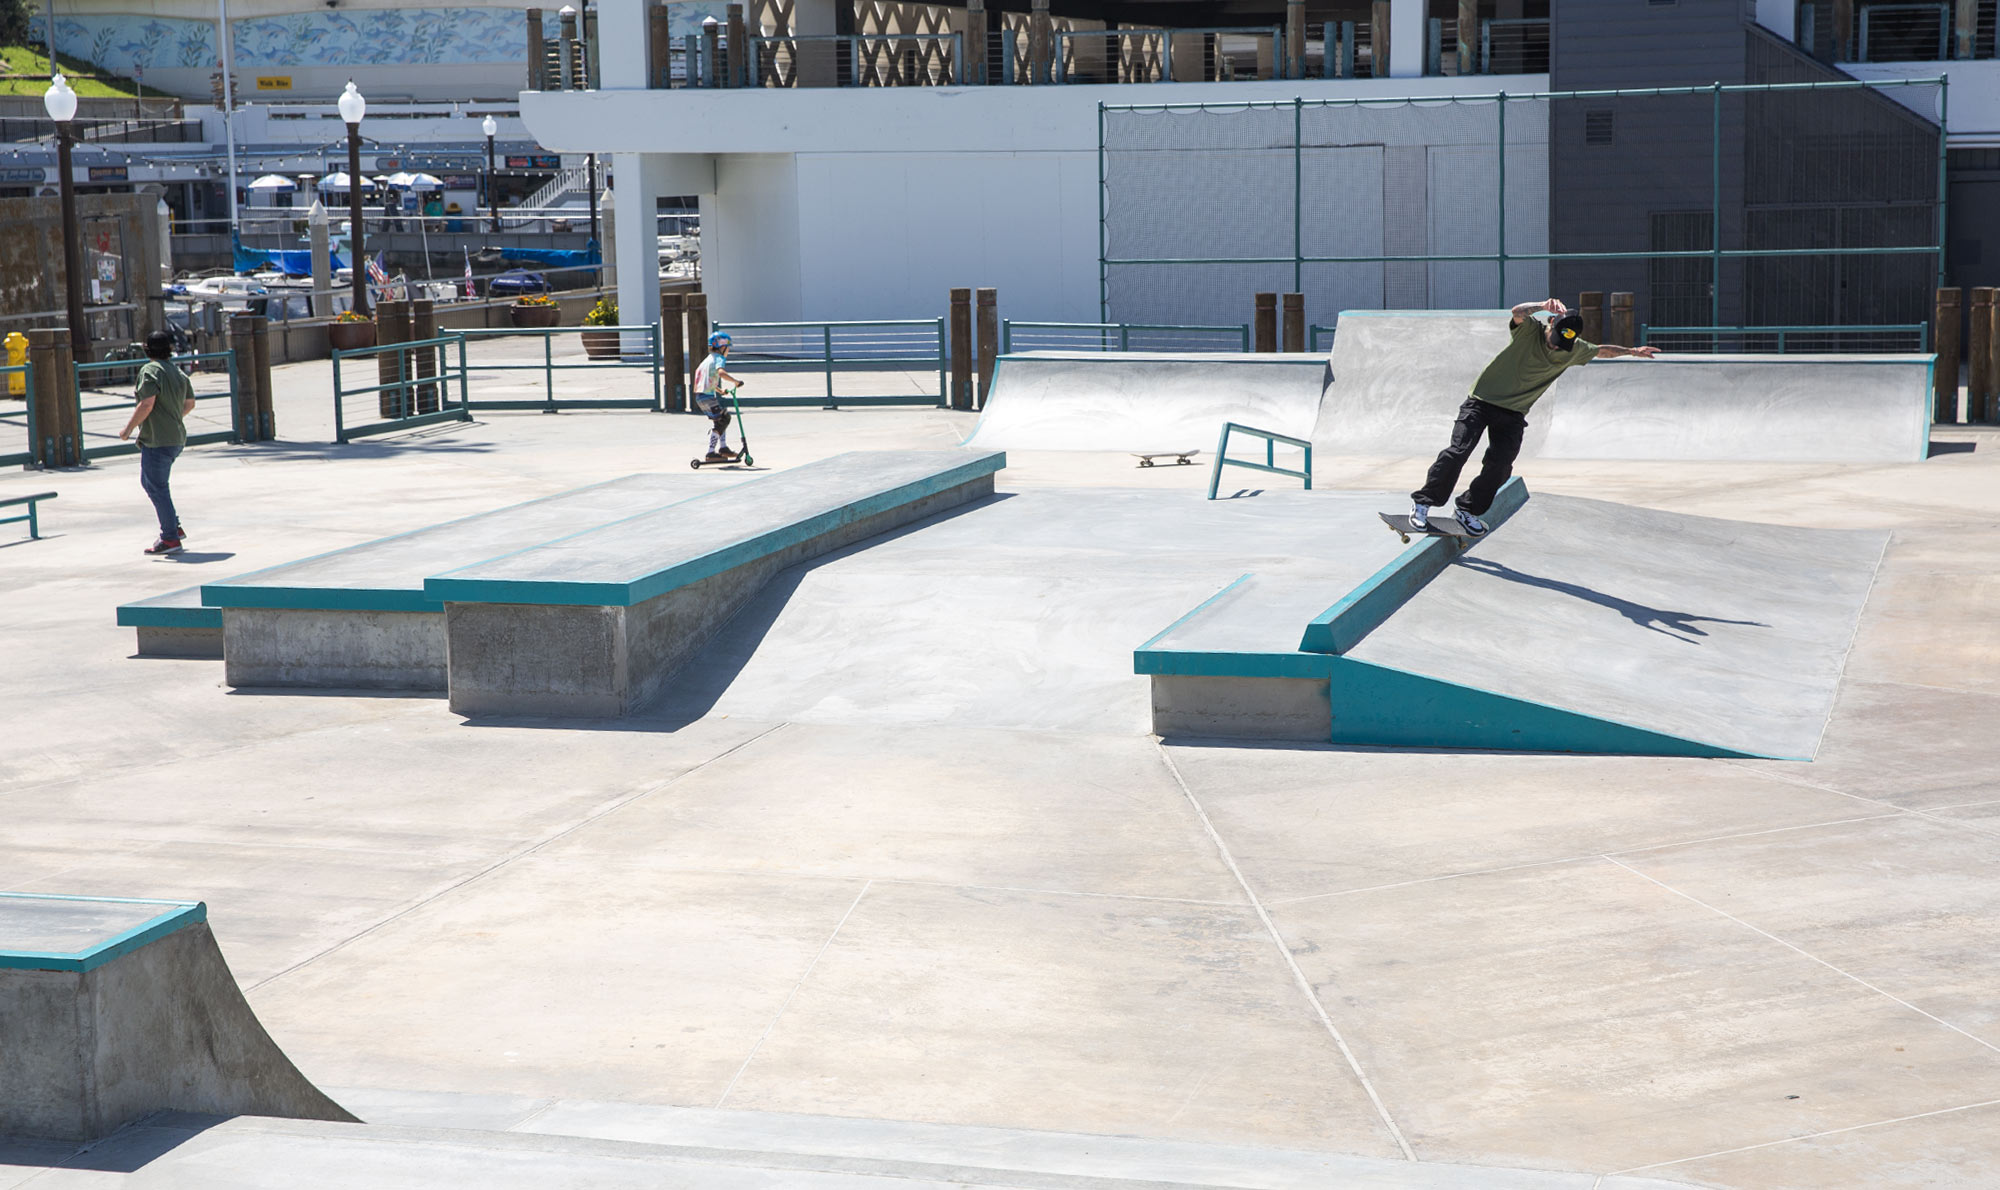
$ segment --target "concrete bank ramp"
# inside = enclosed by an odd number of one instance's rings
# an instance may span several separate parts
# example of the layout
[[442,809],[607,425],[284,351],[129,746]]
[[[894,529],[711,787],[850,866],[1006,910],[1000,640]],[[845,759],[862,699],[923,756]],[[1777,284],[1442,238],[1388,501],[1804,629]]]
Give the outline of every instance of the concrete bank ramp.
[[[1929,447],[1931,355],[1724,355],[1670,354],[1654,360],[1600,360],[1567,372],[1532,411],[1523,458],[1830,462],[1907,462],[1923,460]],[[1507,343],[1509,314],[1495,311],[1343,311],[1331,359],[1332,376],[1312,435],[1317,455],[1432,455],[1446,444],[1455,412],[1481,370]]]
[[208,926],[203,904],[0,893],[0,1134],[84,1141],[100,1137],[153,1112],[169,1110],[351,1122],[355,1118],[312,1085],[268,1036],[238,988]]
[[[1342,658],[1512,702],[1512,710],[1488,709],[1527,722],[1551,718],[1550,712],[1583,717],[1564,726],[1585,744],[1598,737],[1606,746],[1576,750],[1633,751],[1644,733],[1690,744],[1692,752],[1808,760],[1816,753],[1856,626],[1889,535],[1885,532],[1803,529],[1688,516],[1584,499],[1537,494],[1503,526],[1447,567]],[[1334,720],[1338,740],[1342,718],[1336,690]]]
[[1308,354],[1033,352],[1001,357],[986,409],[966,445],[997,449],[1153,452],[1214,449],[1222,424],[1232,421],[1304,439],[1313,432],[1327,378],[1325,358]]

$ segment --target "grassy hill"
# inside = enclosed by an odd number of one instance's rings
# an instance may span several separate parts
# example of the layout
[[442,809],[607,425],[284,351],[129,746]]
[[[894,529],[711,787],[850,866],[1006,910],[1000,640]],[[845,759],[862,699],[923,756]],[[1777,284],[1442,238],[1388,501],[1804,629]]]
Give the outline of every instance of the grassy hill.
[[[0,46],[0,95],[40,95],[47,90],[50,71],[47,56],[35,46]],[[58,54],[59,67],[80,97],[168,97],[167,93],[151,87],[144,87],[128,78],[102,75],[93,64]]]

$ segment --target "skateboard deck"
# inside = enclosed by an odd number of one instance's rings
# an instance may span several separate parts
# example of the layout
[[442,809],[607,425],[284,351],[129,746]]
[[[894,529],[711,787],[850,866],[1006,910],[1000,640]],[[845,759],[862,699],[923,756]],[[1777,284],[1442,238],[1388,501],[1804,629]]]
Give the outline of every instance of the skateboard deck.
[[1176,465],[1192,465],[1193,457],[1201,452],[1196,450],[1141,453],[1134,453],[1134,457],[1139,458],[1139,467],[1151,467],[1156,465],[1154,459],[1174,458]]
[[1460,525],[1448,515],[1442,517],[1434,516],[1430,518],[1427,529],[1414,527],[1407,515],[1379,513],[1379,518],[1407,544],[1413,536],[1425,536],[1455,539],[1457,548],[1462,550],[1469,547],[1474,538]]

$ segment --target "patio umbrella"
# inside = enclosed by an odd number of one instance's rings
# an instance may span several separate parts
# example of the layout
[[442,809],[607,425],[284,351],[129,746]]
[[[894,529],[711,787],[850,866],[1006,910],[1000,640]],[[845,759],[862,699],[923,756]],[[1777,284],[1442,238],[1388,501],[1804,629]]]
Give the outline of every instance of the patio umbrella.
[[410,188],[427,191],[443,189],[443,182],[435,176],[420,172],[407,175],[407,181],[403,184]]
[[290,191],[298,189],[297,183],[290,179],[281,175],[269,174],[257,178],[247,185],[249,190]]
[[[328,175],[319,182],[319,189],[324,190],[332,190],[345,191],[350,189],[349,175],[343,171],[334,173]],[[361,180],[361,188],[364,192],[375,189],[374,183],[364,176]]]

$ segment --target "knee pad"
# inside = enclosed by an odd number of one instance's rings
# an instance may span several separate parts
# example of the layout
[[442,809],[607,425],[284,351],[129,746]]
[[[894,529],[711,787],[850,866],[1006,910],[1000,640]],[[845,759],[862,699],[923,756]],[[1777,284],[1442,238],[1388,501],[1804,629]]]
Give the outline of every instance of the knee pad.
[[719,412],[711,416],[712,429],[717,433],[724,433],[731,423],[731,416],[726,412]]

